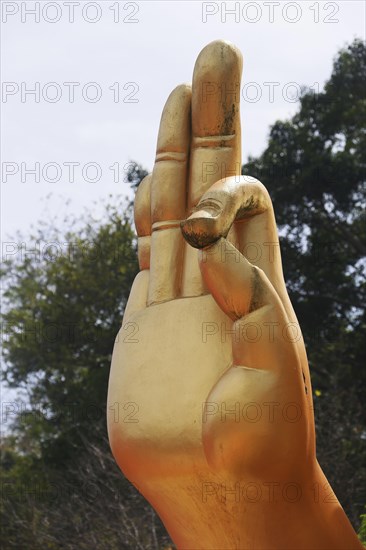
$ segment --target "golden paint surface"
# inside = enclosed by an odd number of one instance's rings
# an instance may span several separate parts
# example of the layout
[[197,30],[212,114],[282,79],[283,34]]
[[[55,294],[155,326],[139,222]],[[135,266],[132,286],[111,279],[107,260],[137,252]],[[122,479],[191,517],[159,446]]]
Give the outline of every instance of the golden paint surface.
[[269,191],[256,179],[240,175],[241,151],[239,104],[242,57],[232,44],[218,40],[205,47],[199,55],[194,69],[192,89],[186,84],[176,87],[169,97],[162,113],[154,171],[140,184],[135,201],[135,222],[138,238],[140,272],[135,279],[114,348],[108,394],[108,427],[111,449],[121,470],[158,512],[178,549],[309,550],[350,550],[363,548],[316,460],[314,420],[310,374],[301,331],[287,293],[283,275],[277,229]]

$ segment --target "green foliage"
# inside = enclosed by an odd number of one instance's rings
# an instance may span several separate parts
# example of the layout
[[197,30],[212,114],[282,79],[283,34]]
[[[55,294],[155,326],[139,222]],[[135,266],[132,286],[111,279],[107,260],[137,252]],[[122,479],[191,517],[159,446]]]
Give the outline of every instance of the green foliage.
[[[6,336],[4,344],[4,356],[7,366],[4,375],[10,387],[27,388],[28,403],[25,410],[17,419],[17,426],[23,437],[38,443],[37,455],[54,464],[61,464],[78,450],[81,435],[92,442],[100,436],[96,428],[104,420],[107,382],[114,339],[120,325],[131,285],[137,271],[137,265],[134,235],[125,207],[122,203],[112,207],[107,205],[103,223],[87,218],[79,230],[63,233],[56,228],[43,227],[25,243],[28,250],[39,250],[35,255],[26,254],[20,247],[15,255],[8,259],[3,268],[5,312],[3,318]],[[20,409],[20,404],[16,403],[14,409]],[[33,412],[26,414],[29,407]]]
[[361,523],[358,535],[361,541],[365,546],[366,544],[366,514],[362,514],[361,517]]
[[[0,507],[2,549],[36,550],[47,548],[54,550],[68,549],[85,550],[92,548],[103,550],[127,550],[132,548],[138,550],[156,550],[169,540],[160,521],[150,506],[124,478],[118,468],[105,440],[99,440],[97,445],[86,444],[85,448],[79,447],[78,454],[74,464],[70,463],[62,469],[54,470],[51,463],[46,464],[47,471],[43,477],[38,476],[34,467],[21,465],[22,459],[14,449],[14,441],[7,437],[2,444],[2,497]],[[9,458],[10,454],[13,458],[11,465]]]
[[291,120],[276,122],[271,129],[267,148],[258,159],[251,158],[242,171],[262,180],[271,194],[281,235],[281,247],[287,286],[303,332],[311,368],[313,388],[319,390],[315,398],[318,457],[335,491],[353,522],[357,524],[361,506],[366,500],[364,484],[366,456],[365,439],[366,428],[362,414],[363,396],[365,392],[366,371],[363,367],[366,363],[365,349],[366,319],[364,307],[366,290],[365,264],[366,242],[365,190],[366,174],[366,97],[366,47],[359,39],[338,53],[332,74],[323,91],[317,94],[306,88],[301,98],[299,110]]

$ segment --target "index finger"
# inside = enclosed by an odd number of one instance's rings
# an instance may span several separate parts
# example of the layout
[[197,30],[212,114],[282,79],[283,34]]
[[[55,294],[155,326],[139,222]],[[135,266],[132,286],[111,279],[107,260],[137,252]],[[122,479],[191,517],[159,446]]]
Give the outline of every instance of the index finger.
[[188,208],[196,206],[205,191],[216,181],[228,176],[240,175],[241,169],[240,95],[240,85],[242,69],[242,56],[239,50],[231,43],[221,40],[217,40],[207,45],[201,52],[198,57],[194,68],[192,90],[192,132]]

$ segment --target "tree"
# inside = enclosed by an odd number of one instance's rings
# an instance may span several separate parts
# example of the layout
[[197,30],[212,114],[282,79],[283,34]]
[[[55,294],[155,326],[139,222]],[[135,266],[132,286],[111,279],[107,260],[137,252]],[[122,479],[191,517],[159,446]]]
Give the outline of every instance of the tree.
[[[115,463],[109,448],[105,421],[107,388],[113,343],[119,328],[132,283],[137,271],[136,243],[131,220],[131,205],[122,200],[112,206],[107,205],[100,221],[90,215],[81,220],[66,219],[64,223],[71,231],[40,224],[38,231],[27,239],[19,237],[16,242],[5,243],[6,258],[2,270],[4,293],[4,313],[2,319],[4,357],[6,365],[3,375],[10,387],[22,388],[26,399],[3,404],[3,418],[8,425],[11,420],[12,435],[5,437],[1,447],[2,499],[1,508],[4,548],[98,548],[102,549],[125,548],[156,549],[168,539],[154,511],[131,485],[125,480]],[[137,164],[131,166],[131,183],[135,184],[145,171]]]
[[312,371],[317,429],[317,444],[319,461],[353,523],[357,526],[359,515],[366,500],[362,482],[365,474],[365,426],[362,415],[366,375],[363,367],[366,363],[364,343],[366,330],[364,305],[366,285],[365,269],[366,235],[365,197],[366,137],[366,103],[364,91],[366,87],[366,47],[360,40],[356,40],[339,52],[335,60],[332,75],[321,93],[315,94],[309,89],[304,89],[298,111],[289,121],[278,121],[271,127],[268,146],[259,158],[250,158],[242,171],[262,180],[269,190],[273,201],[280,232],[283,261],[288,289],[302,328]]
[[123,203],[106,207],[106,219],[102,224],[92,219],[86,220],[80,230],[64,234],[56,228],[42,228],[23,245],[17,243],[13,248],[17,252],[8,258],[3,269],[5,280],[3,325],[5,329],[4,356],[7,366],[4,375],[10,387],[27,388],[29,404],[32,414],[23,413],[18,417],[23,432],[30,430],[30,437],[38,441],[40,456],[55,463],[72,456],[81,434],[88,440],[94,441],[100,434],[95,433],[95,427],[104,416],[110,359],[117,328],[121,322],[130,287],[137,269],[134,234]]

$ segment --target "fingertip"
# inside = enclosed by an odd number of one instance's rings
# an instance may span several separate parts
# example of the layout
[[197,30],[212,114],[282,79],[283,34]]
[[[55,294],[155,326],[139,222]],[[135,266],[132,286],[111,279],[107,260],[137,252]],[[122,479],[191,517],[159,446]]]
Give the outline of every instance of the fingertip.
[[181,101],[191,97],[192,89],[191,90],[191,85],[188,83],[181,83],[176,86],[171,92],[168,97],[166,101],[165,106],[169,104],[170,103],[175,102],[179,103]]
[[213,62],[217,62],[219,58],[228,69],[237,68],[241,74],[243,63],[243,59],[241,51],[230,41],[222,39],[216,39],[208,44],[202,49],[197,58],[195,68],[195,72],[201,65],[209,65]]
[[236,211],[235,206],[235,194],[230,191],[230,184],[231,180],[221,180],[211,187],[209,191],[205,193],[191,215],[181,223],[182,232],[187,242],[196,248],[203,248],[212,244],[221,238],[227,236],[234,220]]
[[190,117],[192,90],[189,84],[184,83],[179,85],[174,88],[168,97],[162,112],[157,144],[157,154],[167,152],[178,152],[187,154],[189,145],[190,131]]
[[181,222],[181,227],[182,233],[186,241],[194,248],[201,249],[215,243],[221,236],[218,227],[218,219],[210,217],[208,213],[204,211],[200,211],[193,214],[187,219]]
[[[239,116],[240,96],[240,85],[242,70],[242,59],[241,52],[232,44],[223,40],[216,40],[207,45],[199,54],[193,71],[192,120],[193,134],[195,138],[218,136],[232,136],[232,140],[229,144],[239,155],[240,145],[240,120]],[[197,142],[195,147],[200,147],[203,143]]]

